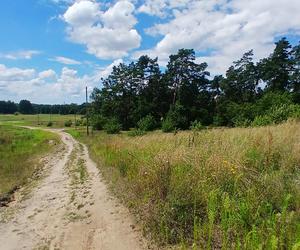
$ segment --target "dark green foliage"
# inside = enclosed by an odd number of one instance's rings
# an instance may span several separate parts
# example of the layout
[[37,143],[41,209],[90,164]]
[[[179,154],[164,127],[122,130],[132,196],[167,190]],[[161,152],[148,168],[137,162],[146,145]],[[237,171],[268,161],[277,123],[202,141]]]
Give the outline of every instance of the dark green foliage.
[[122,129],[122,125],[118,122],[118,120],[113,118],[113,119],[108,120],[104,126],[104,130],[109,134],[118,134],[121,130]]
[[26,100],[21,100],[19,104],[19,112],[23,114],[33,114],[34,112],[33,107],[30,101]]
[[53,122],[50,121],[47,123],[47,127],[52,127],[53,126]]
[[221,126],[239,126],[246,127],[252,125],[276,123],[284,121],[291,117],[292,112],[284,112],[279,110],[282,105],[300,104],[300,45],[292,47],[284,37],[277,42],[273,54],[257,63],[253,63],[253,50],[248,51],[228,69],[225,77],[218,75],[211,80],[207,79],[210,74],[206,69],[207,63],[197,63],[194,49],[180,49],[177,53],[170,56],[165,72],[161,72],[156,58],[152,59],[147,56],[141,56],[137,62],[115,66],[112,72],[107,78],[102,80],[103,85],[102,89],[95,89],[90,97],[93,101],[91,105],[92,112],[101,117],[99,122],[95,122],[95,127],[102,128],[105,119],[117,118],[125,131],[133,127],[146,131],[152,130],[161,124],[162,131],[169,132],[178,129],[188,129],[193,121],[197,121],[206,126],[210,125]]
[[103,116],[99,114],[96,114],[92,116],[91,120],[91,124],[94,130],[102,130],[106,122],[106,120]]
[[172,117],[168,117],[168,116],[163,120],[162,125],[162,131],[167,133],[169,132],[173,132],[176,128],[176,126],[174,122],[171,118]]
[[155,129],[157,125],[157,123],[155,119],[152,115],[148,115],[146,116],[140,120],[139,121],[137,124],[138,125],[138,129],[142,131],[151,131]]
[[17,105],[13,102],[9,101],[5,102],[7,101],[0,101],[0,114],[13,114],[18,111]]
[[288,90],[291,86],[290,71],[291,73],[292,68],[291,51],[291,47],[290,43],[285,39],[287,38],[283,38],[277,42],[274,52],[267,58],[262,60],[259,64],[259,68],[261,79],[266,82],[267,86],[267,90],[276,91],[283,91]]
[[66,126],[64,127],[71,127],[72,125],[72,121],[70,120],[66,121],[65,121],[64,125]]
[[203,130],[205,128],[202,124],[202,123],[196,120],[192,122],[190,128],[191,130],[198,131]]
[[145,130],[138,129],[135,129],[131,130],[127,133],[129,137],[130,136],[131,137],[142,136],[146,134]]
[[77,126],[77,127],[82,125],[82,120],[81,119],[77,119],[75,122],[75,126]]

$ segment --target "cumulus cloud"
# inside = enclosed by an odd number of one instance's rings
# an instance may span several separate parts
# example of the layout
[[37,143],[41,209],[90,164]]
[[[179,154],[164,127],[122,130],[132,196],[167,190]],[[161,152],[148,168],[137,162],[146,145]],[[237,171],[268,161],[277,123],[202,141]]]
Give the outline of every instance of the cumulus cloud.
[[39,73],[38,76],[40,79],[54,79],[56,78],[56,74],[54,70],[50,69],[48,70],[46,70]]
[[104,67],[100,68],[99,75],[102,78],[107,78],[112,71],[114,66],[118,66],[119,64],[123,63],[123,59],[116,59],[118,60],[114,60],[111,64],[106,67]]
[[[155,47],[149,50],[136,52],[135,57],[146,52],[153,56],[158,56],[162,63],[166,63],[169,54],[174,53],[180,48],[194,48],[195,50],[204,54],[209,52],[209,56],[201,57],[197,60],[205,60],[211,65],[210,69],[215,73],[223,73],[233,61],[237,59],[245,52],[254,48],[255,55],[259,58],[266,56],[272,51],[273,47],[274,38],[280,36],[290,34],[300,34],[300,20],[299,16],[300,8],[299,0],[279,0],[275,1],[269,0],[234,0],[230,1],[224,0],[177,0],[173,1],[163,0],[156,0],[154,1],[147,1],[139,10],[154,15],[164,15],[170,10],[172,10],[172,17],[167,19],[164,23],[157,24],[147,30],[148,34],[155,36],[159,35],[164,37],[156,44]],[[156,13],[157,6],[164,6],[160,12]],[[144,11],[148,8],[149,11]]]
[[92,74],[80,76],[77,71],[68,67],[63,67],[61,72],[57,73],[51,69],[39,72],[33,69],[24,69],[12,67],[8,67],[0,63],[0,100],[4,100],[11,99],[9,100],[19,101],[22,99],[28,99],[36,103],[56,103],[73,102],[80,103],[84,102],[85,96],[85,87],[88,86],[88,90],[91,92],[94,87],[100,87],[102,77],[107,77],[112,70],[113,66],[123,62],[121,58],[106,67],[100,68],[94,71]]
[[164,18],[171,15],[174,9],[179,9],[186,8],[188,4],[192,2],[194,0],[147,0],[138,8],[138,12],[145,13],[150,15],[157,16]]
[[49,60],[54,61],[61,63],[61,64],[72,65],[78,65],[82,64],[78,61],[70,58],[59,56],[56,57]]
[[94,55],[99,58],[104,59],[116,59],[127,55],[130,50],[140,47],[141,38],[134,26],[137,22],[137,21],[133,14],[135,7],[130,1],[125,0],[117,2],[105,11],[102,11],[100,3],[89,0],[84,0],[75,3],[67,9],[63,16],[63,20],[68,24],[68,28],[67,32],[70,40],[76,43],[82,44],[87,47],[87,52]]
[[23,50],[21,51],[12,52],[8,53],[0,54],[0,57],[3,58],[13,60],[25,59],[28,60],[32,58],[32,57],[36,55],[41,54],[41,52],[36,50]]
[[7,68],[5,65],[1,64],[0,65],[0,82],[8,81],[6,82],[15,81],[25,81],[32,78],[35,74],[35,70],[33,69],[21,69],[13,67],[14,68]]

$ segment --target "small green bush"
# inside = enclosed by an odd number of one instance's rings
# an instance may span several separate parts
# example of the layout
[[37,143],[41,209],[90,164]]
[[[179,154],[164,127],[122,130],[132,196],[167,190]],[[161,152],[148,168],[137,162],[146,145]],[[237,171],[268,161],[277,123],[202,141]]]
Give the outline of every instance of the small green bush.
[[167,117],[167,118],[163,120],[162,125],[162,131],[167,133],[169,132],[173,132],[176,128],[174,121],[169,117]]
[[191,130],[198,131],[205,129],[205,126],[202,125],[200,121],[195,120],[195,121],[192,122],[190,128]]
[[126,134],[131,137],[142,136],[146,134],[147,133],[143,130],[138,129],[134,129],[130,131]]
[[148,115],[144,117],[145,118],[140,119],[137,125],[138,125],[138,129],[142,131],[151,131],[155,129],[156,127],[156,122],[155,118],[152,115]]
[[91,124],[94,130],[102,130],[104,126],[105,122],[105,118],[101,115],[93,115],[91,119]]
[[262,126],[266,126],[272,124],[273,122],[270,116],[266,115],[262,116],[259,116],[255,117],[255,118],[251,125],[254,127]]
[[120,132],[122,128],[121,124],[115,119],[110,119],[112,120],[108,120],[104,126],[104,130],[109,134],[116,134]]
[[47,127],[52,127],[53,126],[53,122],[50,121],[47,123]]
[[75,126],[77,126],[77,127],[82,125],[82,120],[76,120],[75,122]]
[[21,114],[19,112],[15,112],[14,115],[17,116]]
[[64,125],[66,126],[64,127],[71,127],[72,125],[72,121],[70,120],[66,121],[65,121]]

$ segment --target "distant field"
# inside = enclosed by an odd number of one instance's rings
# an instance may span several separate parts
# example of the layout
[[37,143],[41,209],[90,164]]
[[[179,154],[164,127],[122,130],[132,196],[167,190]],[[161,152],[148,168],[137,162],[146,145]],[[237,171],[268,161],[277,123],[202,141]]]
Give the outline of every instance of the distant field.
[[41,126],[45,127],[50,122],[52,122],[52,126],[55,127],[64,127],[65,122],[71,120],[72,122],[73,127],[75,123],[75,117],[77,121],[81,119],[81,115],[69,115],[62,115],[56,114],[48,115],[50,114],[30,115],[23,115],[19,114],[21,115],[0,115],[0,125],[1,123],[10,124],[27,125],[34,126]]
[[52,133],[39,130],[32,130],[4,125],[0,125],[0,197],[15,188],[25,183],[29,177],[31,177],[37,166],[38,161],[41,156],[53,148],[55,143],[59,143],[59,138]]
[[215,129],[198,132],[190,131],[166,134],[157,131],[136,137],[130,137],[125,133],[117,135],[108,135],[101,131],[87,138],[83,130],[69,132],[88,145],[90,152],[114,190],[129,206],[139,214],[145,229],[163,244],[178,244],[184,246],[192,246],[197,249],[300,249],[300,123],[289,122],[281,125],[256,128]]

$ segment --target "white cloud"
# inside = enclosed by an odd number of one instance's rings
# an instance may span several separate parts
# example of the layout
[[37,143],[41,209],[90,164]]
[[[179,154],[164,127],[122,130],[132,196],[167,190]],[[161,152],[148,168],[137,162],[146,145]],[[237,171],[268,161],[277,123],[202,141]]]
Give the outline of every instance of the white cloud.
[[38,76],[40,79],[54,79],[56,78],[56,74],[54,70],[50,69],[48,70],[46,70],[39,73]]
[[102,77],[107,77],[112,70],[113,66],[123,62],[121,58],[106,67],[100,68],[96,70],[92,74],[88,75],[79,76],[77,71],[67,67],[63,67],[60,73],[57,73],[51,69],[39,72],[33,69],[10,68],[0,63],[0,100],[8,100],[8,99],[19,102],[22,99],[27,99],[35,103],[62,103],[66,102],[68,103],[73,102],[80,103],[84,102],[85,96],[85,88],[87,85],[90,93],[94,87],[100,87]]
[[187,6],[194,0],[147,0],[138,8],[138,12],[145,13],[151,15],[158,16],[163,18],[172,15],[172,11],[174,11],[174,9],[182,9],[187,8]]
[[15,81],[25,81],[32,78],[35,74],[35,70],[33,69],[23,69],[12,67],[14,68],[7,68],[5,65],[1,64],[0,65],[0,82],[8,81],[6,82]]
[[106,59],[116,59],[127,55],[130,50],[140,47],[141,38],[134,26],[137,21],[133,14],[135,7],[131,2],[126,0],[117,2],[117,3],[109,8],[105,11],[102,11],[99,3],[89,0],[82,0],[84,1],[76,2],[71,6],[70,6],[63,16],[64,21],[69,24],[67,32],[70,40],[76,43],[83,44],[87,47],[87,52],[94,55],[99,58]]
[[[230,1],[224,0],[184,0],[172,1],[168,0],[160,1],[157,0],[153,1],[146,1],[145,6],[153,10],[148,12],[153,15],[162,15],[172,10],[172,18],[167,20],[161,24],[157,24],[146,31],[152,35],[160,35],[164,37],[157,43],[155,47],[149,50],[137,52],[134,57],[144,53],[148,53],[152,56],[158,56],[161,63],[166,63],[169,54],[174,53],[181,48],[193,48],[199,52],[213,51],[209,56],[201,57],[197,60],[206,60],[210,65],[210,70],[214,73],[223,73],[233,61],[237,59],[245,52],[254,48],[256,59],[266,56],[272,51],[274,38],[280,36],[287,34],[300,34],[300,17],[299,19],[300,7],[299,0],[263,0],[234,0]],[[166,5],[161,12],[156,13],[155,8],[163,3]],[[180,2],[183,3],[180,7]]]
[[70,58],[59,56],[56,57],[52,59],[49,60],[54,61],[64,64],[69,65],[78,65],[82,64],[78,61]]
[[30,59],[34,56],[42,53],[40,51],[32,50],[23,50],[21,51],[12,52],[8,53],[0,54],[0,57],[3,58],[13,60],[25,59],[29,60]]
[[106,67],[101,68],[99,72],[100,79],[101,78],[107,78],[112,71],[114,66],[118,66],[119,64],[123,63],[123,60],[121,59],[116,59],[118,60],[114,60],[111,64]]

